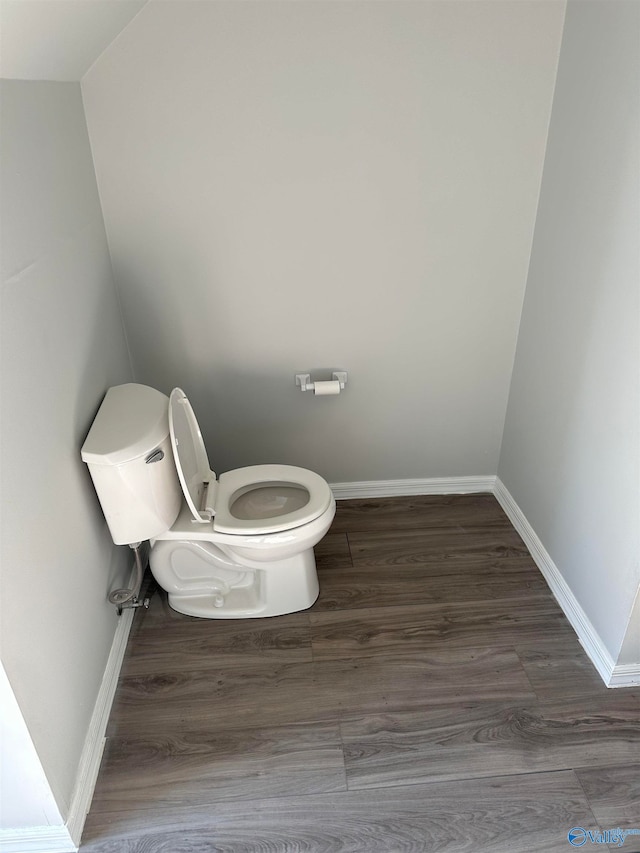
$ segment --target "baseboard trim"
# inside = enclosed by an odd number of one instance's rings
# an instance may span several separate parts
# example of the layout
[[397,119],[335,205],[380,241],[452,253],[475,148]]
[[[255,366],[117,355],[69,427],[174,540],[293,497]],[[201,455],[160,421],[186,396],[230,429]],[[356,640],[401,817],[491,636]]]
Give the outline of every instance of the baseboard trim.
[[555,597],[577,635],[580,642],[607,687],[624,687],[640,683],[640,665],[616,666],[604,643],[554,562],[521,509],[500,478],[496,478],[494,494],[511,522],[522,538]]
[[51,826],[33,827],[22,829],[8,829],[0,830],[0,853],[74,853],[79,848],[72,839],[67,826],[61,825],[59,826]]
[[627,687],[640,685],[640,663],[635,663],[626,665],[615,665],[608,685],[610,687]]
[[79,763],[77,780],[72,796],[66,825],[33,827],[0,831],[0,853],[74,853],[79,849],[82,832],[91,803],[106,740],[105,734],[132,623],[135,611],[127,608],[119,618]]
[[[94,708],[79,765],[77,781],[71,800],[71,804],[66,826],[73,841],[79,847],[82,833],[88,812],[90,808],[106,740],[105,734],[135,612],[135,609],[125,609],[118,619],[113,641]],[[134,583],[134,574],[130,582]]]
[[482,493],[493,493],[496,477],[487,475],[462,477],[391,480],[333,483],[329,485],[336,500],[365,498],[422,495],[436,495]]
[[336,500],[399,496],[460,494],[488,492],[494,494],[511,522],[522,538],[560,606],[577,635],[580,642],[607,687],[622,687],[640,685],[640,664],[616,665],[598,633],[526,517],[500,478],[495,476],[476,476],[472,477],[438,478],[332,483],[330,486]]

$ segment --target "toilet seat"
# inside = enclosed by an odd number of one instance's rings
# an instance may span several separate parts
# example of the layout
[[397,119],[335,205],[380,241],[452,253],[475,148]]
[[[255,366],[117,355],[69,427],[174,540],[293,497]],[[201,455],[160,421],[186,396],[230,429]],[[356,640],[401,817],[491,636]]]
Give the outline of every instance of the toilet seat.
[[221,474],[219,481],[211,470],[198,422],[186,395],[179,387],[171,392],[169,407],[169,422],[172,448],[176,467],[184,496],[195,522],[213,524],[213,531],[226,534],[261,535],[289,530],[313,521],[328,509],[334,497],[324,478],[307,469],[286,465],[259,465],[245,467]]
[[[297,527],[314,520],[327,510],[332,500],[332,493],[324,479],[312,471],[294,466],[282,465],[257,465],[238,469],[222,474],[218,482],[213,523],[214,530],[222,533],[252,535],[273,533]],[[255,493],[255,503],[267,513],[273,507],[274,513],[258,518],[241,518],[233,512],[234,502],[243,497],[251,498]],[[296,505],[296,495],[290,493],[294,490],[306,493],[306,501],[302,506]],[[244,506],[251,505],[250,499]],[[289,511],[288,504],[294,505]]]

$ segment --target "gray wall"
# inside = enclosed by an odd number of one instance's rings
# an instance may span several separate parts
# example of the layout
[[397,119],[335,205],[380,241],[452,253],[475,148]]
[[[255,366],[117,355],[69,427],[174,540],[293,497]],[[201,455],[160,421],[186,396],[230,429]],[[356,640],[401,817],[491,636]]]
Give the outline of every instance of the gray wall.
[[[541,195],[499,469],[499,474],[547,549],[615,661],[623,663],[640,661],[638,625],[628,624],[639,583],[640,451],[639,249],[640,223],[640,65],[639,60],[640,4],[633,2],[570,2],[567,11]],[[621,657],[617,659],[626,629],[630,632]],[[640,610],[637,606],[633,619],[638,622]]]
[[[82,80],[82,91],[111,253],[138,379],[165,391],[180,384],[193,399],[215,470],[271,461],[305,465],[334,481],[495,474],[532,237],[564,10],[563,3],[532,2],[381,3],[195,2],[149,2]],[[294,373],[332,368],[349,370],[349,386],[341,398],[315,398],[294,388]]]
[[63,817],[67,816],[78,763],[116,627],[116,612],[106,599],[108,590],[129,575],[130,555],[112,544],[79,449],[107,386],[132,378],[112,275],[83,111],[79,84],[2,81],[0,87],[2,118],[2,378],[2,514],[1,635],[3,664]]

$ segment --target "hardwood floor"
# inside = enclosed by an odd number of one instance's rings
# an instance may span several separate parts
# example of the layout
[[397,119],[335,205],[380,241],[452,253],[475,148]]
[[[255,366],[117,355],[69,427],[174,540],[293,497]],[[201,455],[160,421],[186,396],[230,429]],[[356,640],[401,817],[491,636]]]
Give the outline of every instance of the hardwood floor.
[[[607,690],[597,675],[515,531],[491,495],[464,495],[340,501],[332,530],[316,549],[321,591],[315,606],[302,613],[262,620],[200,620],[174,613],[156,588],[149,611],[137,613],[109,725],[107,745],[81,848],[82,853],[537,853],[574,850],[566,835],[576,825],[588,832],[640,828],[640,689]],[[583,848],[640,852],[640,835],[628,835],[622,847],[586,841]]]

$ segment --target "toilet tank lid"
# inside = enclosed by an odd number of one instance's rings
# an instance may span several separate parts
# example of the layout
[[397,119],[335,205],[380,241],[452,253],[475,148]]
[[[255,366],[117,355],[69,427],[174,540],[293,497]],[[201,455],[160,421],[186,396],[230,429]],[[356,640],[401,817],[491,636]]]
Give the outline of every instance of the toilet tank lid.
[[81,450],[82,459],[87,463],[105,465],[120,465],[141,457],[158,447],[169,434],[168,411],[168,397],[155,389],[144,385],[129,383],[109,388],[95,418]]

